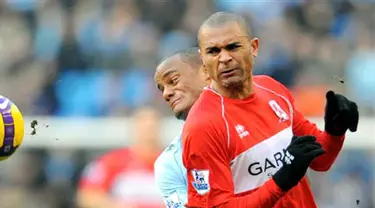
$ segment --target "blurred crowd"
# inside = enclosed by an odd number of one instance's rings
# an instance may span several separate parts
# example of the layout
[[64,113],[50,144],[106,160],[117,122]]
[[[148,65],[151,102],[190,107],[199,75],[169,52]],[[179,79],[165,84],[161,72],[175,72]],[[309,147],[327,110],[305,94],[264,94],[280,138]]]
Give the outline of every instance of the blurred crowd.
[[[352,0],[322,1],[286,0],[280,1],[176,0],[5,0],[0,2],[0,84],[1,94],[10,98],[20,107],[25,115],[71,116],[128,116],[141,106],[152,105],[163,115],[171,115],[153,81],[153,75],[157,62],[176,51],[196,45],[196,33],[202,21],[215,11],[224,10],[233,11],[246,17],[256,36],[260,38],[260,55],[256,60],[256,74],[269,74],[284,84],[293,92],[298,108],[307,116],[322,116],[324,107],[326,90],[331,89],[343,93],[358,102],[362,115],[375,115],[375,0],[356,1]],[[2,208],[63,208],[76,207],[76,192],[78,181],[86,164],[108,150],[68,150],[25,149],[19,152],[8,161],[4,162],[0,171],[0,199]],[[371,199],[374,168],[373,154],[361,150],[345,151],[330,174],[312,174],[311,179],[320,207],[355,207],[353,197],[358,197],[360,207],[375,207]]]
[[[216,10],[228,10],[237,12],[247,17],[255,35],[261,39],[260,55],[257,59],[256,74],[269,74],[289,87],[295,95],[297,105],[307,115],[321,115],[324,104],[324,93],[329,88],[345,94],[359,102],[362,114],[374,114],[375,98],[375,5],[373,0],[359,1],[342,0],[336,1],[256,1],[200,0],[188,1],[184,0],[164,1],[142,0],[97,0],[93,1],[77,0],[6,0],[0,2],[0,73],[2,94],[8,96],[18,104],[25,114],[68,116],[119,116],[126,115],[139,106],[146,104],[157,106],[162,112],[169,113],[162,102],[153,82],[153,72],[158,61],[176,51],[196,45],[196,33],[203,20]],[[345,80],[344,85],[333,77],[338,77]],[[315,105],[310,105],[311,100],[315,100]]]

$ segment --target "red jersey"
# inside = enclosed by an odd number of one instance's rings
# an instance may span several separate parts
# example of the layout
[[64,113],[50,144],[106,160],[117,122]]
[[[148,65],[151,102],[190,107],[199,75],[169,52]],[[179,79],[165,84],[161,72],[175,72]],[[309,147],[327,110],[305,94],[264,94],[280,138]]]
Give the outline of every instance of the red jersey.
[[124,148],[107,153],[87,166],[79,183],[79,189],[94,189],[106,192],[115,200],[120,204],[124,204],[124,207],[130,204],[135,206],[138,208],[159,208],[164,207],[162,200],[155,185],[153,169],[153,161],[145,161],[141,159],[132,151]]
[[294,108],[293,99],[289,91],[280,83],[267,76],[255,76],[253,80],[254,86],[254,93],[246,99],[240,100],[230,99],[220,95],[210,88],[206,87],[198,100],[190,111],[184,127],[182,136],[184,144],[183,157],[183,163],[187,170],[188,188],[188,207],[243,207],[312,208],[316,207],[313,196],[306,178],[302,179],[299,184],[286,193],[276,185],[271,176],[282,167],[283,150],[290,144],[293,135],[313,135],[317,137],[317,141],[321,143],[326,153],[313,161],[310,168],[319,171],[327,171],[335,160],[343,144],[344,137],[335,137],[319,130],[316,125],[309,122]]

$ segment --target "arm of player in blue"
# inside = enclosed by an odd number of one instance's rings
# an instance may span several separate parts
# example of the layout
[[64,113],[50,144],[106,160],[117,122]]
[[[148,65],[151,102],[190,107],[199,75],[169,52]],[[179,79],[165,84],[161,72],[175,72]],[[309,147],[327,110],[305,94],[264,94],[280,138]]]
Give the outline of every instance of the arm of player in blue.
[[162,196],[167,208],[182,208],[187,202],[187,193],[186,170],[182,162],[182,148],[181,139],[182,138],[178,137],[165,149],[155,162],[154,167],[156,184]]

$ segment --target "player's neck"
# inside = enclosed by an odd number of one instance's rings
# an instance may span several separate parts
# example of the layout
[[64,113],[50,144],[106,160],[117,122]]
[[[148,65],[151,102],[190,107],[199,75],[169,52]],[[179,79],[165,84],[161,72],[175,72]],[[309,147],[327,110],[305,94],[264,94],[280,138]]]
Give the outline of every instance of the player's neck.
[[230,87],[224,87],[217,85],[219,84],[213,83],[211,85],[214,90],[225,97],[227,97],[233,99],[237,99],[241,100],[249,97],[254,91],[252,77],[251,77],[239,85],[238,85]]

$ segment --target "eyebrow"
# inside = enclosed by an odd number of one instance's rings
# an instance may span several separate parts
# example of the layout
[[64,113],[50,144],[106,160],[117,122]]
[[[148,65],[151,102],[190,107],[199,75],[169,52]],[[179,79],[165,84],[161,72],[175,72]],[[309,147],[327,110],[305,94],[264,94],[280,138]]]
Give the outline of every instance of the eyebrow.
[[162,77],[163,79],[171,75],[172,74],[178,72],[175,70],[171,70],[162,75]]
[[219,47],[215,46],[210,46],[205,48],[206,51],[214,49],[219,49]]
[[[231,42],[225,45],[224,44],[224,48],[231,45],[240,45],[241,43],[242,42],[234,41],[236,42]],[[218,48],[221,48],[217,46],[208,46],[210,47],[206,47],[205,50],[210,50]]]
[[[174,73],[178,73],[177,72],[176,70],[172,70],[168,71],[164,74],[162,75],[162,79],[164,79]],[[160,91],[162,87],[162,85],[158,84],[157,84],[157,87]]]
[[236,42],[232,42],[226,45],[226,46],[233,45],[240,45],[241,43],[237,41]]

